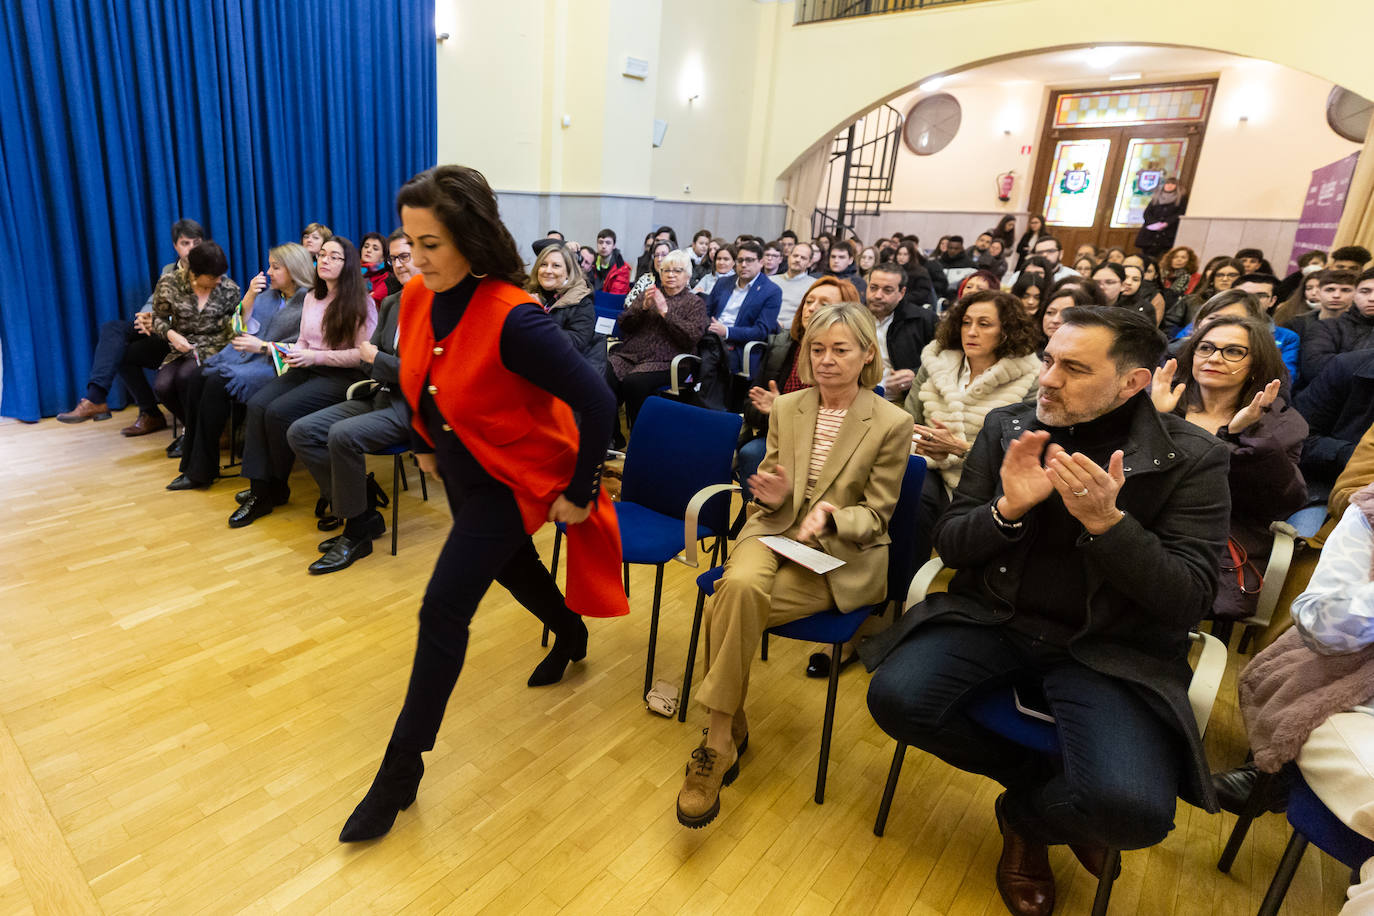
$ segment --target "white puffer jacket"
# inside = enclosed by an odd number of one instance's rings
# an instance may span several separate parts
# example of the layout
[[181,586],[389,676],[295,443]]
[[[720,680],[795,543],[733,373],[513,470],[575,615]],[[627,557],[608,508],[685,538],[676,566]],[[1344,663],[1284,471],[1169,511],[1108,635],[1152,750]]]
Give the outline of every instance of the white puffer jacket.
[[[960,390],[959,377],[964,359],[963,350],[946,350],[933,340],[922,351],[920,368],[904,405],[918,424],[930,425],[936,420],[972,445],[981,430],[988,412],[995,408],[1023,402],[1033,403],[1038,392],[1039,357],[1033,353],[1021,357],[1003,358],[972,380],[966,390]],[[964,462],[964,457],[952,455],[943,460],[929,462],[930,466],[938,470],[949,489],[957,488]]]

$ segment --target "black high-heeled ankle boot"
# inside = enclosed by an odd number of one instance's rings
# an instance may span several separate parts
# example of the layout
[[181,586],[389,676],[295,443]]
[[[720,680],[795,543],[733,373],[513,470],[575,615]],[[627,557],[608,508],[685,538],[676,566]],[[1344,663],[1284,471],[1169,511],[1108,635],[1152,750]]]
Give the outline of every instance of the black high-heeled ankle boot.
[[424,769],[420,753],[401,751],[388,746],[380,768],[368,792],[347,820],[339,836],[340,842],[349,843],[373,839],[385,835],[391,828],[399,811],[405,810],[414,802]]
[[554,645],[546,656],[536,667],[527,681],[528,686],[534,687],[546,686],[561,682],[566,666],[571,662],[580,661],[585,658],[587,649],[588,631],[580,618],[576,621],[579,632],[567,635],[556,635]]

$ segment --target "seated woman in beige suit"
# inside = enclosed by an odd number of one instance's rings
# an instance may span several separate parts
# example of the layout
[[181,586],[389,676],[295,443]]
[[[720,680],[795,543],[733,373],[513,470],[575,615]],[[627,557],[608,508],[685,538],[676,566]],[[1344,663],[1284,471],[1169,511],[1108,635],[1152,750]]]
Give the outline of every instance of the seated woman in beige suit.
[[[756,506],[731,555],[706,616],[708,670],[697,695],[710,714],[704,742],[692,753],[685,782],[677,800],[677,819],[687,827],[702,827],[718,815],[720,787],[733,781],[749,734],[743,709],[751,660],[757,654],[764,629],[834,607],[847,612],[882,600],[886,587],[889,537],[887,531],[907,463],[913,427],[912,416],[871,391],[883,375],[874,319],[861,303],[844,302],[822,307],[811,318],[802,341],[798,372],[811,387],[778,397],[771,408],[766,455],[749,484]],[[759,541],[760,536],[777,534],[807,542],[846,563],[823,576],[782,558]]]

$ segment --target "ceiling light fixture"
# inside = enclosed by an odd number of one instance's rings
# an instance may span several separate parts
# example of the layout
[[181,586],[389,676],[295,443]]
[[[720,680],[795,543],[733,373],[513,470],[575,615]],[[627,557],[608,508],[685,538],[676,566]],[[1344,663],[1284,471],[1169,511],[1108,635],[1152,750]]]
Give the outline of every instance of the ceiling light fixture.
[[1108,77],[1109,81],[1124,81],[1141,79],[1143,75],[1141,72],[1124,72],[1112,74]]

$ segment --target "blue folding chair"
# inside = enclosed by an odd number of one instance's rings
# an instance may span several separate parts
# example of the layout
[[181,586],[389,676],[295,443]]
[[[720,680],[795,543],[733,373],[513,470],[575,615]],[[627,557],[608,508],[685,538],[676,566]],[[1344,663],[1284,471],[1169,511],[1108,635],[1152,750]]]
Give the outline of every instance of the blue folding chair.
[[619,315],[624,309],[625,295],[596,291],[594,295],[594,307],[596,318],[596,333],[612,337],[617,336]]
[[1287,817],[1293,828],[1291,838],[1258,911],[1258,916],[1276,916],[1307,847],[1310,842],[1354,871],[1358,870],[1365,861],[1374,856],[1374,841],[1353,831],[1335,816],[1320,800],[1299,774],[1295,779],[1288,798]]
[[[743,418],[736,414],[702,409],[659,397],[647,398],[633,428],[625,454],[620,501],[615,503],[621,535],[624,575],[628,595],[628,564],[655,565],[656,573],[643,694],[647,695],[652,684],[665,564],[687,550],[695,567],[696,541],[713,537],[711,564],[725,559],[731,471]],[[552,567],[556,576],[563,528],[556,529]]]
[[[769,628],[764,633],[765,646],[769,635],[831,645],[831,660],[815,794],[816,803],[823,804],[842,650],[843,645],[853,639],[860,625],[872,614],[894,601],[899,609],[916,563],[915,540],[919,502],[926,471],[925,459],[910,455],[888,531],[890,537],[887,590],[883,603],[864,606],[847,613],[832,609]],[[684,676],[678,717],[681,722],[685,720],[705,601],[725,572],[723,567],[716,567],[697,577],[698,595]]]
[[[1013,688],[1005,687],[993,690],[970,703],[966,710],[970,718],[988,730],[1021,746],[1047,756],[1060,757],[1062,752],[1058,733],[1052,718],[1042,719],[1033,718],[1018,709]],[[1200,734],[1205,732],[1226,665],[1226,647],[1213,635],[1192,631],[1189,638],[1203,646],[1189,686],[1189,699]],[[898,741],[874,827],[874,835],[883,836],[908,744]],[[1120,849],[1109,849],[1092,908],[1092,916],[1106,916],[1113,884],[1120,866]],[[944,564],[936,557],[926,563],[914,578],[907,599],[907,606],[912,606],[925,598],[926,592]]]

